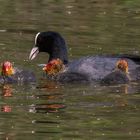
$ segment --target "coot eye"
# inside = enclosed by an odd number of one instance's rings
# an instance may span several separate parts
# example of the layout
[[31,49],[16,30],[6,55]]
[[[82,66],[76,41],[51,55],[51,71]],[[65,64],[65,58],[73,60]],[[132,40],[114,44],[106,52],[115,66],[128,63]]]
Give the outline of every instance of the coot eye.
[[41,42],[42,44],[42,39],[43,38],[39,37],[37,39],[36,45],[40,44]]

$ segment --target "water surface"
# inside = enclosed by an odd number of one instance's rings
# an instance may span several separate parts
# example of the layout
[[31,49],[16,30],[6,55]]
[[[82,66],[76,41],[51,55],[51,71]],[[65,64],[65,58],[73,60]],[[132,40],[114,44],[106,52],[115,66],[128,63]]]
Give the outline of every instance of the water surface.
[[8,1],[1,0],[0,9],[0,61],[6,60],[10,60],[17,66],[26,69],[30,69],[34,71],[37,77],[37,83],[21,85],[20,84],[4,85],[0,85],[0,139],[17,140],[28,139],[32,140],[45,139],[55,140],[72,139],[78,140],[85,139],[106,140],[111,139],[121,140],[128,139],[139,139],[140,135],[140,102],[140,87],[139,83],[131,83],[128,85],[103,86],[92,84],[60,84],[42,79],[42,71],[38,64],[42,63],[46,63],[48,58],[47,54],[39,54],[38,58],[31,62],[28,59],[30,50],[34,44],[34,37],[37,32],[51,30],[60,32],[66,40],[69,49],[69,59],[72,60],[83,56],[101,54],[119,54],[126,53],[140,55],[140,30],[139,26],[140,20],[140,4],[139,0],[64,0],[36,0],[29,2],[30,1],[6,0]]

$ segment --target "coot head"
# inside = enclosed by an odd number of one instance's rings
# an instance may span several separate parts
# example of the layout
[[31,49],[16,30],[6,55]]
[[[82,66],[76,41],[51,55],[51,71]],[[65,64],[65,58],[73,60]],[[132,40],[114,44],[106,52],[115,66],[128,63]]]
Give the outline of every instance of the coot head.
[[51,60],[59,58],[59,59],[63,61],[64,64],[67,64],[68,63],[67,48],[66,43],[64,39],[59,33],[51,31],[47,31],[49,32],[40,32],[36,34],[35,39],[35,45],[32,49],[30,53],[29,59],[31,60],[35,58],[39,52],[45,52],[49,54],[49,58],[48,62],[52,61]]

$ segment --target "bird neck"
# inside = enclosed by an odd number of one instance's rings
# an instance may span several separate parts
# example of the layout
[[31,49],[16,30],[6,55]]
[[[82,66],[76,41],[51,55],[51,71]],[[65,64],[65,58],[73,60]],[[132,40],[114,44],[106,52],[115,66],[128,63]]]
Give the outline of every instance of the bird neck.
[[51,60],[59,58],[63,63],[63,64],[67,64],[68,62],[68,58],[67,49],[55,48],[54,49],[52,52],[53,53],[50,53],[48,62],[52,61]]

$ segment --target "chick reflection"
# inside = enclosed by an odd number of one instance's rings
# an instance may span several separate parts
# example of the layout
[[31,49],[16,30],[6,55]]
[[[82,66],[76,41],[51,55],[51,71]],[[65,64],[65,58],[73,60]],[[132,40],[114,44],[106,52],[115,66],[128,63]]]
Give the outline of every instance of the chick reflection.
[[140,89],[136,87],[139,87],[139,84],[135,83],[131,83],[129,84],[119,85],[121,86],[117,87],[115,91],[119,93],[128,94],[132,94],[140,91]]
[[[11,86],[12,85],[5,84],[1,86],[1,92],[2,90],[1,95],[1,96],[5,98],[10,97],[14,96],[13,95],[13,90]],[[11,106],[9,105],[2,105],[1,107],[1,111],[4,112],[11,112],[12,110]]]
[[64,106],[66,105],[57,103],[53,103],[51,104],[40,104],[34,105],[30,107],[29,112],[40,113],[55,113],[59,112],[66,107]]
[[11,106],[7,105],[3,105],[1,108],[2,113],[3,112],[7,112],[7,113],[12,111],[12,110]]
[[41,82],[39,86],[37,86],[37,89],[41,90],[42,92],[42,90],[53,91],[58,91],[59,92],[61,88],[61,85],[58,83],[54,81],[46,80],[44,82],[44,79],[42,79],[42,84]]
[[45,84],[40,84],[42,85],[37,87],[37,88],[39,91],[39,95],[35,95],[35,98],[39,99],[44,102],[43,103],[34,105],[31,105],[29,108],[29,112],[42,113],[54,113],[59,112],[66,107],[65,104],[62,103],[64,96],[61,91],[62,90],[62,86],[59,84],[53,81],[48,81],[50,82],[45,82]]
[[12,93],[13,95],[13,90],[11,86],[12,85],[8,85],[6,84],[2,86],[2,96],[5,97],[12,97],[13,96]]

